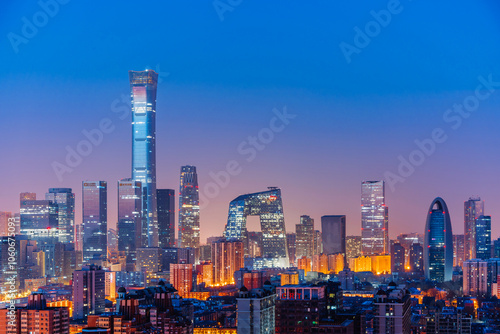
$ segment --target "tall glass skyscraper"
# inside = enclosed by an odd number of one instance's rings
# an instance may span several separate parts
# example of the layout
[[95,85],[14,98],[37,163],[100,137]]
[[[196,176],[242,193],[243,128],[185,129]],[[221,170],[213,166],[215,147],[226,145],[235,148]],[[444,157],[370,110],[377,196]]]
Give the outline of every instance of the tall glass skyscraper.
[[107,183],[104,181],[84,181],[82,184],[83,200],[82,209],[83,217],[82,221],[83,227],[83,258],[85,262],[90,262],[94,257],[107,258]]
[[442,198],[438,197],[432,202],[428,212],[425,230],[424,243],[424,264],[425,276],[427,279],[439,281],[440,282],[452,280],[453,260],[453,238],[450,215],[446,204]]
[[158,74],[152,70],[146,70],[144,71],[129,71],[129,75],[131,92],[132,114],[132,179],[141,182],[143,189],[143,203],[142,208],[143,212],[142,216],[147,230],[148,241],[147,245],[150,247],[158,247],[158,232],[156,190],[156,102]]
[[314,243],[315,234],[314,225],[314,219],[307,215],[302,215],[300,218],[300,223],[296,225],[296,257],[300,258],[304,256],[311,258],[315,254]]
[[58,208],[58,218],[59,236],[59,240],[64,243],[73,243],[75,239],[75,194],[73,193],[71,188],[50,188],[48,193],[45,194],[45,199],[53,202],[57,204]]
[[189,247],[194,248],[198,248],[200,244],[200,221],[199,198],[199,191],[196,167],[187,165],[181,167],[180,181],[179,204],[178,240],[179,244],[178,247],[185,248]]
[[53,244],[59,241],[58,218],[58,205],[52,201],[46,200],[21,200],[20,205],[20,230],[21,234],[26,235],[40,243],[46,243]]
[[339,253],[343,254],[345,260],[346,254],[346,215],[329,215],[327,216],[322,216],[321,219],[322,229],[322,233],[323,253],[328,254],[334,254]]
[[143,229],[144,226],[141,224],[142,218],[142,185],[140,181],[135,181],[131,179],[123,179],[118,182],[118,222],[117,226],[118,230],[118,250],[124,252],[127,258],[127,263],[134,263],[136,259],[136,249],[141,248],[144,242],[147,241],[147,229]]
[[469,200],[464,202],[464,260],[476,259],[476,221],[480,216],[484,214],[484,203],[479,197],[475,198],[471,197]]
[[388,208],[385,203],[385,185],[384,181],[366,181],[362,183],[361,195],[362,215],[362,255],[384,255],[389,253],[388,215]]
[[286,234],[281,193],[280,189],[270,186],[268,191],[242,195],[231,201],[229,207],[228,221],[225,229],[224,236],[229,240],[237,239],[244,241],[245,247],[245,254],[248,254],[246,220],[247,216],[258,215],[260,218],[260,222],[262,233],[262,258],[275,259],[274,263],[278,264],[282,267],[286,267],[289,263],[288,259]]
[[158,215],[159,237],[159,247],[162,248],[170,247],[174,247],[175,243],[175,189],[157,189],[157,207]]
[[476,258],[479,259],[487,260],[492,257],[491,250],[491,216],[480,215],[476,221],[476,238],[475,236],[476,244],[475,248],[476,250]]

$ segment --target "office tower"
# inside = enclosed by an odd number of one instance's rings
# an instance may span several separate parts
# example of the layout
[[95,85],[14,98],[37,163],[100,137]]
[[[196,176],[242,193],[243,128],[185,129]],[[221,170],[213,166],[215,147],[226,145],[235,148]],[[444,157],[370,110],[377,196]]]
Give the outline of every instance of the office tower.
[[355,258],[361,256],[361,236],[347,236],[346,239],[346,254],[347,260]]
[[39,293],[32,293],[28,298],[28,303],[26,307],[22,307],[16,306],[13,315],[12,311],[6,308],[0,310],[0,326],[2,333],[17,333],[26,334],[30,333],[45,334],[70,334],[69,321],[69,309],[66,307],[47,307],[47,303],[43,294]]
[[361,195],[362,215],[362,255],[383,255],[389,253],[388,220],[388,208],[385,203],[385,185],[384,181],[366,181],[362,183]]
[[118,231],[114,229],[109,228],[107,234],[107,245],[108,251],[109,253],[114,252],[118,252],[118,238],[119,240]]
[[20,228],[21,234],[29,236],[32,239],[40,242],[52,244],[59,241],[58,218],[58,207],[56,203],[48,200],[22,200],[20,204]]
[[394,244],[391,249],[391,267],[392,273],[403,273],[405,270],[405,248],[399,243],[394,243]]
[[105,310],[105,272],[101,267],[93,265],[85,266],[80,270],[73,271],[73,290],[72,294],[73,310],[73,319],[77,320],[81,319],[85,319],[90,315],[95,315],[103,313]]
[[26,192],[22,192],[24,193],[20,193],[20,202],[28,200],[36,200],[36,193]]
[[322,236],[322,235],[321,231],[317,230],[315,230],[314,233],[314,249],[313,254],[319,254],[323,253]]
[[246,334],[275,334],[275,312],[276,294],[273,287],[269,285],[267,285],[261,289],[252,289],[248,290],[245,286],[241,288],[237,298],[237,316],[238,322],[237,333]]
[[487,263],[487,281],[488,297],[492,296],[495,292],[494,290],[496,284],[496,290],[500,290],[499,284],[500,274],[500,258],[491,258],[486,261]]
[[477,297],[486,296],[487,292],[488,264],[487,262],[479,259],[472,259],[463,262],[463,295],[468,296]]
[[159,248],[174,247],[175,245],[175,190],[171,189],[157,189],[157,204],[158,220],[159,242]]
[[380,290],[374,295],[373,310],[373,333],[396,334],[410,334],[411,330],[411,304],[410,300],[411,296],[406,290],[396,288],[396,283],[390,283],[388,291]]
[[484,214],[484,202],[479,198],[470,197],[469,200],[464,202],[464,239],[465,237],[464,246],[464,251],[465,253],[464,260],[475,259],[476,257],[476,221],[480,216]]
[[187,298],[189,292],[193,291],[193,264],[170,264],[170,282],[178,292],[181,297]]
[[243,242],[234,240],[222,240],[212,243],[212,251],[213,273],[214,285],[221,285],[234,284],[234,272],[244,267],[244,251]]
[[288,260],[286,240],[286,234],[281,193],[281,189],[274,187],[269,187],[268,191],[250,194],[242,195],[231,201],[229,206],[228,221],[225,229],[224,236],[228,239],[236,239],[243,240],[245,244],[245,254],[248,254],[246,238],[247,234],[246,219],[247,215],[258,215],[260,218],[261,229],[263,234],[262,247],[262,257],[276,259],[279,263],[280,268],[288,266]]
[[196,167],[187,165],[181,167],[179,201],[179,211],[178,234],[179,243],[178,247],[187,247],[198,248],[200,244],[200,228],[199,195],[198,181]]
[[[0,212],[0,237],[11,235],[16,232],[15,227],[13,224],[14,223],[12,213],[10,212]],[[11,226],[10,231],[9,233],[9,227]],[[11,222],[10,226],[9,225],[9,222]]]
[[73,243],[75,234],[75,194],[73,193],[71,188],[49,188],[49,192],[45,194],[45,199],[49,200],[58,205],[58,216],[59,240],[64,243]]
[[178,248],[177,252],[178,262],[178,263],[183,264],[194,264],[197,262],[196,257],[196,249],[194,248]]
[[304,256],[308,257],[312,257],[315,253],[314,240],[315,238],[314,221],[310,216],[304,215],[300,217],[300,223],[296,225],[296,257],[300,258]]
[[410,272],[423,274],[424,270],[423,255],[423,248],[421,244],[420,243],[416,243],[411,246],[409,254],[409,268]]
[[201,262],[206,261],[211,261],[211,244],[209,245],[201,245],[199,249],[200,257],[200,259],[199,259]]
[[464,243],[465,239],[463,234],[459,235],[454,234],[453,237],[453,257],[454,261],[453,262],[453,266],[458,266],[462,267],[462,265],[464,261],[464,255],[465,251],[464,248],[465,244]]
[[141,182],[142,190],[142,218],[147,231],[147,246],[152,247],[158,247],[158,229],[156,201],[156,101],[158,74],[152,70],[147,70],[143,71],[129,71],[129,76],[131,92],[132,116],[132,180]]
[[160,272],[161,268],[162,260],[162,249],[155,247],[148,247],[146,248],[137,248],[136,252],[137,254],[136,267],[136,271],[144,271],[150,274]]
[[118,231],[118,250],[124,253],[127,258],[127,263],[133,263],[136,259],[136,249],[147,246],[147,229],[142,220],[142,187],[141,182],[130,179],[123,179],[118,182],[118,221],[117,225]]
[[83,236],[82,240],[83,246],[83,258],[84,262],[91,262],[95,258],[107,258],[107,183],[104,181],[84,181],[82,184],[83,201],[82,208],[83,217],[82,221],[83,229]]
[[450,215],[446,204],[442,198],[438,197],[432,202],[428,212],[425,230],[424,245],[424,262],[425,278],[440,282],[452,280],[453,260],[453,239]]
[[328,254],[342,253],[345,257],[346,253],[346,215],[330,215],[328,216],[322,216],[321,219],[322,231],[322,235],[323,253]]
[[493,246],[493,258],[500,258],[500,238],[498,238],[498,239],[494,241]]
[[83,224],[77,224],[75,228],[75,245],[76,251],[83,252]]
[[491,258],[491,216],[487,216],[481,215],[476,220],[475,229],[476,227],[475,240],[476,244],[475,246],[476,254],[476,258],[486,260]]
[[287,233],[286,235],[287,241],[287,245],[289,258],[290,264],[293,267],[296,261],[296,233]]

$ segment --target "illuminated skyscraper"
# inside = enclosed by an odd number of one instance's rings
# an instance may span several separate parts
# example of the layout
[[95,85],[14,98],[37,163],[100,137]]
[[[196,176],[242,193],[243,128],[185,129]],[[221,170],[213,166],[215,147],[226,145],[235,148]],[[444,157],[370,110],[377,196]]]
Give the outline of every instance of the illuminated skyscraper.
[[465,253],[464,248],[464,236],[465,235],[462,234],[458,235],[453,235],[453,254],[454,260],[453,265],[455,266],[459,266],[461,267],[464,261],[464,257]]
[[423,248],[420,243],[413,243],[410,249],[409,256],[409,270],[414,273],[418,273],[423,274],[424,265],[423,260]]
[[179,201],[179,212],[178,235],[179,244],[178,247],[187,247],[198,248],[200,245],[200,223],[199,200],[199,192],[196,166],[181,166]]
[[361,256],[361,236],[347,236],[346,239],[346,255],[347,259],[352,259]]
[[475,198],[471,197],[468,201],[464,202],[464,251],[465,253],[464,260],[475,259],[476,257],[476,220],[480,216],[484,214],[484,203],[479,197]]
[[219,240],[219,241],[212,243],[212,252],[213,276],[214,284],[220,285],[234,284],[234,272],[244,267],[244,248],[242,242],[237,240]]
[[399,243],[397,242],[392,246],[391,251],[391,267],[392,273],[403,273],[405,270],[405,248]]
[[181,297],[187,298],[188,293],[192,291],[193,285],[193,264],[170,264],[169,272],[170,274],[170,281]]
[[296,257],[300,258],[304,256],[311,258],[315,253],[315,238],[314,221],[311,217],[303,214],[300,218],[300,223],[296,225]]
[[453,260],[453,238],[450,215],[446,204],[442,198],[438,197],[432,202],[428,213],[425,230],[424,245],[424,265],[425,275],[427,279],[435,280],[440,282],[452,280]]
[[330,216],[322,216],[321,219],[322,229],[322,233],[323,253],[328,254],[342,253],[345,258],[346,254],[346,215],[332,215]]
[[485,297],[488,291],[488,262],[480,259],[472,259],[463,262],[463,292],[464,296]]
[[479,259],[487,260],[491,258],[491,216],[487,216],[481,215],[476,221],[476,234],[475,238],[476,244],[475,248],[476,252],[476,258]]
[[148,241],[147,245],[150,247],[158,247],[158,232],[156,192],[156,101],[158,74],[152,70],[144,71],[129,71],[130,86],[131,90],[132,116],[132,180],[141,181],[143,198],[142,215],[147,231]]
[[362,183],[361,197],[362,213],[362,255],[381,255],[389,253],[388,222],[388,208],[385,203],[385,186],[384,181],[366,181]]
[[159,240],[159,248],[174,247],[175,243],[175,191],[172,189],[157,189],[157,204],[158,218]]
[[83,258],[84,262],[90,262],[95,257],[107,258],[107,183],[104,181],[84,181],[82,185],[83,199],[82,209],[83,215],[82,226],[83,224]]
[[117,225],[118,231],[118,250],[125,253],[127,257],[127,263],[133,263],[136,259],[136,249],[147,245],[147,231],[142,224],[142,186],[140,181],[135,181],[131,179],[123,179],[118,182],[118,221]]
[[48,200],[22,200],[20,204],[20,230],[22,235],[27,235],[32,239],[40,242],[53,244],[59,241],[58,218],[58,207],[56,203]]
[[48,193],[45,194],[45,199],[53,202],[58,205],[58,220],[59,236],[59,240],[64,243],[73,243],[75,235],[75,194],[73,193],[71,188],[50,188]]
[[[250,194],[242,195],[231,201],[229,208],[228,221],[225,229],[224,236],[228,239],[235,239],[242,240],[247,244],[246,240],[247,238],[246,217],[249,215],[259,215],[262,233],[262,258],[271,258],[280,263],[279,267],[285,267],[289,264],[287,252],[286,234],[281,193],[280,189],[275,187],[269,187],[268,191]],[[245,249],[246,255],[249,249]]]

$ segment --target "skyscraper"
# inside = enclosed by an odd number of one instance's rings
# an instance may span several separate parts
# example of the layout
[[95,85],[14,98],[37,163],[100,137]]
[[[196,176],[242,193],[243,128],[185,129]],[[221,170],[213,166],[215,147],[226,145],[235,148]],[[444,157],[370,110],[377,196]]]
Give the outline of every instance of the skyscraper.
[[438,197],[431,204],[427,217],[424,240],[424,265],[425,275],[427,279],[435,280],[440,282],[452,280],[453,260],[453,239],[450,215],[446,204],[442,198]]
[[410,249],[409,256],[409,269],[412,273],[416,273],[423,274],[424,265],[423,260],[423,248],[420,243],[413,243]]
[[159,238],[159,248],[174,247],[175,243],[175,191],[172,189],[157,189],[157,206],[158,216]]
[[149,247],[158,247],[158,233],[156,191],[156,101],[158,74],[152,70],[146,70],[144,71],[129,71],[130,86],[131,90],[132,116],[132,179],[141,182],[143,198],[142,215],[147,233]]
[[31,238],[39,242],[50,243],[52,244],[59,241],[58,218],[58,205],[52,201],[46,200],[22,200],[20,204],[20,228],[21,234],[27,235]]
[[484,261],[480,259],[472,259],[463,262],[463,292],[464,296],[471,296],[475,297],[482,296],[486,296],[488,289],[488,262]]
[[90,315],[99,314],[105,312],[105,272],[101,267],[92,265],[83,267],[82,270],[77,270],[73,272],[73,291],[72,295],[73,309],[73,319],[86,319]]
[[104,181],[84,181],[82,184],[83,200],[82,209],[83,217],[82,221],[83,229],[83,258],[84,262],[90,262],[95,257],[105,258],[107,255],[107,183]]
[[481,215],[476,220],[476,234],[475,238],[476,244],[475,248],[476,252],[476,258],[486,260],[491,258],[491,216],[487,216]]
[[73,243],[75,239],[75,194],[73,193],[71,188],[50,188],[48,193],[45,194],[45,199],[53,202],[58,205],[58,220],[59,236],[59,240],[64,243]]
[[136,259],[136,249],[147,245],[147,231],[142,224],[142,185],[140,181],[135,181],[131,179],[123,179],[118,182],[118,221],[117,225],[118,231],[118,250],[124,252],[127,258],[127,263],[133,263]]
[[391,267],[392,273],[403,273],[405,270],[405,249],[399,242],[395,242],[391,249]]
[[475,259],[476,257],[476,239],[476,220],[480,216],[484,214],[484,203],[479,197],[475,198],[471,197],[469,200],[464,202],[464,251],[465,253],[464,260]]
[[212,252],[213,276],[214,284],[221,285],[234,284],[234,272],[244,267],[244,251],[243,242],[236,240],[229,241],[223,240],[219,240],[219,241],[212,243]]
[[352,259],[361,256],[361,236],[347,236],[346,239],[346,250],[347,254],[346,255],[347,259]]
[[362,215],[362,255],[381,255],[389,253],[388,220],[388,208],[385,203],[385,185],[384,181],[366,181],[362,183],[361,195]]
[[263,192],[241,195],[230,202],[229,208],[228,219],[224,234],[225,238],[243,240],[245,244],[245,254],[248,254],[246,219],[248,215],[258,215],[260,218],[260,222],[262,233],[262,257],[268,259],[272,259],[273,263],[281,267],[285,267],[289,265],[286,238],[286,234],[281,193],[281,189],[274,187],[269,187],[269,190]]
[[181,167],[180,181],[179,206],[178,240],[179,244],[178,247],[187,247],[198,248],[200,244],[200,232],[199,191],[196,167],[187,165]]
[[453,235],[453,244],[454,252],[453,250],[454,261],[453,265],[455,266],[459,266],[461,267],[464,261],[464,257],[465,253],[464,248],[464,236],[465,235],[462,234],[458,235]]
[[296,225],[296,257],[300,258],[304,256],[311,258],[315,253],[314,243],[315,236],[314,223],[314,219],[307,215],[302,215],[300,218],[300,223]]
[[322,234],[323,252],[326,254],[330,254],[341,253],[346,256],[346,215],[332,215],[328,216],[321,216]]

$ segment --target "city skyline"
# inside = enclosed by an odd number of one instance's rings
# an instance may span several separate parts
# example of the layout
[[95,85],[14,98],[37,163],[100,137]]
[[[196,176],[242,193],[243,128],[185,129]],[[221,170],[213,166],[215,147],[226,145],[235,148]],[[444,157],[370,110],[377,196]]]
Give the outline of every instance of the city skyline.
[[[499,81],[498,50],[485,47],[499,29],[491,13],[498,10],[498,5],[489,1],[466,8],[453,7],[457,17],[482,17],[473,28],[466,28],[453,21],[443,31],[442,18],[416,2],[402,12],[410,22],[395,20],[347,65],[338,44],[343,41],[351,43],[354,34],[352,27],[364,24],[371,9],[386,6],[384,2],[363,5],[355,10],[351,5],[324,4],[318,15],[333,15],[332,27],[323,32],[313,21],[303,35],[294,27],[272,23],[275,33],[283,35],[283,49],[272,47],[275,35],[270,40],[262,31],[250,29],[256,14],[266,19],[276,10],[269,4],[239,6],[222,24],[211,6],[193,12],[181,3],[171,9],[192,13],[192,18],[207,23],[205,41],[188,24],[173,16],[164,29],[177,24],[189,38],[200,43],[189,45],[190,54],[170,52],[187,40],[173,34],[168,35],[170,43],[152,44],[152,54],[132,53],[129,59],[118,59],[110,65],[109,57],[89,57],[83,53],[68,63],[68,50],[59,48],[67,34],[77,35],[113,55],[129,49],[129,44],[117,27],[109,27],[116,38],[109,41],[93,38],[72,27],[88,9],[69,4],[61,8],[57,18],[70,27],[61,33],[55,20],[15,54],[6,42],[4,54],[13,61],[4,69],[0,84],[6,97],[5,109],[19,110],[18,101],[24,101],[19,113],[9,113],[0,128],[8,138],[23,138],[8,147],[2,147],[2,155],[11,158],[4,162],[3,171],[11,176],[0,190],[1,211],[18,212],[17,194],[24,191],[36,192],[40,198],[51,186],[73,188],[76,198],[75,222],[81,224],[81,182],[86,179],[105,180],[109,183],[108,226],[114,228],[117,221],[116,180],[130,176],[130,102],[126,71],[150,68],[158,71],[157,152],[158,188],[178,189],[178,167],[188,164],[198,167],[200,190],[214,181],[210,174],[225,170],[227,162],[237,160],[243,168],[201,211],[201,240],[223,233],[228,203],[239,194],[258,191],[268,186],[278,186],[282,189],[286,229],[291,232],[303,214],[318,220],[324,215],[339,214],[347,216],[347,235],[360,235],[359,183],[365,180],[382,180],[386,171],[397,173],[400,155],[406,159],[418,147],[414,142],[427,140],[435,128],[443,128],[448,140],[436,145],[435,151],[402,182],[396,183],[394,193],[388,186],[386,198],[390,208],[390,238],[404,232],[421,232],[425,223],[424,213],[430,199],[440,196],[447,199],[455,232],[463,234],[463,202],[473,195],[481,195],[493,220],[499,215],[496,171],[500,158],[486,153],[496,149],[495,127],[500,96],[495,92],[455,128],[456,122],[442,120],[446,111],[472,94],[479,83]],[[96,129],[104,118],[111,120],[112,131],[104,134],[101,143],[71,171],[63,174],[61,182],[51,166],[54,161],[65,163],[67,145],[73,149],[85,138],[81,131]],[[251,136],[256,136],[275,116],[274,107],[282,114],[285,105],[289,114],[296,115],[250,163],[248,154],[239,155],[237,147]],[[23,6],[11,3],[12,14],[1,28],[13,30],[21,23],[16,19],[39,9],[36,4]],[[262,69],[246,64],[264,50],[275,57],[285,52],[292,58],[278,67],[264,58]],[[422,53],[417,44],[405,44],[402,32],[420,34],[437,48],[432,54]],[[299,48],[305,55],[317,59],[316,66],[296,53],[298,42],[313,46],[302,36],[310,36],[312,42],[331,41],[331,47]],[[225,51],[223,46],[235,39],[220,32],[236,25],[242,37],[233,50]],[[426,14],[428,25],[423,32],[412,27],[413,18]],[[301,18],[309,9],[291,6],[284,11],[292,18]],[[388,62],[380,63],[387,55],[384,50],[396,41],[408,47],[395,49]],[[140,37],[151,43],[158,34],[147,35],[141,26],[132,41]],[[129,19],[133,11],[124,3],[117,11]],[[460,41],[440,38],[449,30],[461,36]],[[463,43],[469,43],[468,53],[450,53]],[[247,46],[254,35],[262,39],[252,51]],[[420,66],[409,66],[425,55],[431,59]],[[482,173],[472,173],[478,166],[465,161],[482,161]],[[202,52],[208,52],[204,65],[195,66]],[[461,73],[441,66],[444,58],[451,64],[449,68],[462,68]],[[40,54],[40,62],[32,62],[27,57],[34,52]],[[500,236],[500,226],[492,225],[492,237]],[[43,142],[43,149],[25,143]],[[31,80],[30,88],[21,88],[27,78]],[[311,161],[315,162],[316,172],[310,172]],[[342,17],[341,11],[352,13],[352,17]],[[339,130],[332,134],[331,128],[340,124]],[[224,121],[211,123],[213,116]],[[45,44],[54,48],[47,54]],[[429,31],[442,31],[438,37]],[[227,69],[227,65],[233,58],[235,63]],[[182,130],[190,126],[189,134]]]

